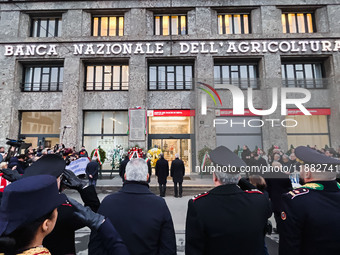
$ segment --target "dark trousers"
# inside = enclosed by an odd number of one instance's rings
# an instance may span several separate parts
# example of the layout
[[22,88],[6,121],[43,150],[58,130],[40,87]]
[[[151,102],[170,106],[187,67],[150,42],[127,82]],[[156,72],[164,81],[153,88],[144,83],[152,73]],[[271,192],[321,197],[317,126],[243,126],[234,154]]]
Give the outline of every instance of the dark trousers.
[[89,185],[92,185],[96,187],[96,184],[97,180],[95,179],[90,179],[89,177]]
[[[174,182],[174,196],[177,197],[178,197],[179,194],[179,197],[182,197],[182,182]],[[179,193],[178,190],[177,183],[179,187]]]
[[159,184],[160,195],[161,197],[165,197],[166,189],[166,184]]
[[282,220],[281,217],[281,212],[274,211],[274,216],[276,223],[276,224],[277,233],[280,233],[282,221],[281,223]]

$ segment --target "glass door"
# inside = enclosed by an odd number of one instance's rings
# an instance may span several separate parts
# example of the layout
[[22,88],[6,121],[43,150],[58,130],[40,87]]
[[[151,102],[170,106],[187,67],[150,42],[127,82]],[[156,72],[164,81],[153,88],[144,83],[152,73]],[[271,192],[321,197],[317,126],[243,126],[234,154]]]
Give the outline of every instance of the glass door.
[[169,167],[171,167],[171,163],[175,158],[175,154],[178,153],[183,161],[184,162],[186,174],[189,174],[191,169],[191,140],[189,139],[152,139],[151,142],[151,147],[154,148],[157,146],[157,148],[161,149],[165,159],[169,161]]

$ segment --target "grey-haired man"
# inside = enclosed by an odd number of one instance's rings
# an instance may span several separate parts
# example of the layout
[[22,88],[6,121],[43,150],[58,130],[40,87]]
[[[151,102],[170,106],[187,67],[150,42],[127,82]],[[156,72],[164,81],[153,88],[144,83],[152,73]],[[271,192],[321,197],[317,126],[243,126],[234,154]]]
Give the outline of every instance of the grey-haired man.
[[[109,218],[122,238],[128,249],[131,255],[140,254],[176,254],[176,243],[173,223],[170,212],[163,198],[158,197],[150,191],[147,183],[148,177],[148,166],[144,159],[133,159],[126,164],[125,181],[121,190],[104,198],[98,211],[101,214]],[[99,235],[92,234],[89,246],[89,254],[104,254]]]

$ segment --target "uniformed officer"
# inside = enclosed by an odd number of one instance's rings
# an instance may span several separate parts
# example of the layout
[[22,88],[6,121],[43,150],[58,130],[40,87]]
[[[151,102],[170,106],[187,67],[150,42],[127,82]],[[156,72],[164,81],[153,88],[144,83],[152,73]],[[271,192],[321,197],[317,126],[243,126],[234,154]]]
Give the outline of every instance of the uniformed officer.
[[186,245],[185,250],[187,255],[211,254],[215,255],[224,254],[241,255],[264,254],[264,236],[267,220],[271,213],[268,199],[259,190],[243,190],[237,185],[240,179],[240,168],[246,166],[245,162],[240,159],[237,155],[224,146],[220,146],[210,153],[210,158],[214,165],[213,181],[216,187],[208,192],[197,196],[189,201],[186,222]]
[[[63,183],[70,188],[75,189],[79,192],[85,206],[89,206],[92,210],[96,212],[100,206],[100,202],[95,189],[93,185],[88,186],[74,175],[74,173],[68,170],[65,170],[66,163],[61,157],[55,154],[49,154],[43,156],[29,167],[25,171],[24,177],[40,175],[45,174],[54,176],[60,184],[62,175]],[[53,231],[44,240],[44,246],[48,248],[52,254],[75,254],[75,231],[85,226],[84,222],[74,215],[75,209],[70,204],[66,203],[58,207],[58,217],[56,225]]]
[[295,149],[297,160],[301,164],[300,171],[300,177],[307,184],[283,195],[283,210],[281,213],[282,225],[282,230],[280,234],[279,251],[279,255],[285,255],[324,254],[331,255],[340,254],[340,189],[340,185],[335,181],[336,175],[336,165],[340,164],[339,160],[324,155],[308,147],[300,146]]

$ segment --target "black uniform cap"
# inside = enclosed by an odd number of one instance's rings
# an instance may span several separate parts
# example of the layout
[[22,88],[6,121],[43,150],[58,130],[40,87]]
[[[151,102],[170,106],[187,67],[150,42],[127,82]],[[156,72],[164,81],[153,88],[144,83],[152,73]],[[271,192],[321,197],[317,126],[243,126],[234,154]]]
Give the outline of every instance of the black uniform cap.
[[14,182],[6,187],[4,190],[2,200],[0,207],[0,237],[2,234],[7,235],[20,227],[31,223],[50,212],[59,206],[66,202],[67,197],[63,194],[60,194],[58,190],[56,179],[49,175],[39,175],[33,177],[23,178]]
[[325,164],[328,166],[324,169],[327,170],[334,171],[334,168],[329,167],[335,165],[340,165],[340,160],[330,157],[327,156],[319,152],[318,151],[305,146],[300,146],[295,149],[295,154],[297,158],[297,161],[302,164],[310,164],[308,165],[315,164],[313,165],[320,164]]
[[26,168],[23,177],[33,176],[38,175],[51,175],[57,178],[62,174],[65,168],[66,164],[65,160],[60,157],[59,155],[53,154],[48,154],[43,156],[30,166],[30,167]]
[[[235,174],[240,172],[240,167],[245,167],[246,163],[233,152],[226,147],[224,146],[219,146],[210,152],[209,155],[211,160],[215,165],[228,167],[232,167],[236,168],[236,172],[234,171],[229,171],[229,174],[230,173],[235,173]],[[227,170],[223,172],[228,172]]]

